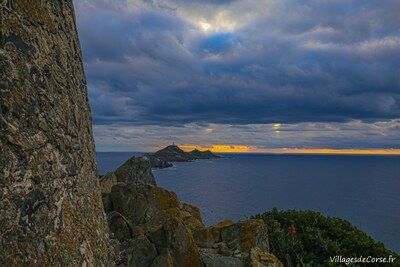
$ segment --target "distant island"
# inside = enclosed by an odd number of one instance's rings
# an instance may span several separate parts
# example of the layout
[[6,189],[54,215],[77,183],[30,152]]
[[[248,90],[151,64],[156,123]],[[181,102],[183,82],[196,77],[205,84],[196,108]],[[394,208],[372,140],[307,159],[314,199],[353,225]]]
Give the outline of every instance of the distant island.
[[189,152],[184,151],[176,145],[170,145],[166,147],[153,153],[146,154],[145,156],[149,158],[152,168],[167,168],[173,166],[171,162],[188,162],[200,159],[211,159],[220,158],[220,156],[213,154],[210,150],[202,151],[196,149]]

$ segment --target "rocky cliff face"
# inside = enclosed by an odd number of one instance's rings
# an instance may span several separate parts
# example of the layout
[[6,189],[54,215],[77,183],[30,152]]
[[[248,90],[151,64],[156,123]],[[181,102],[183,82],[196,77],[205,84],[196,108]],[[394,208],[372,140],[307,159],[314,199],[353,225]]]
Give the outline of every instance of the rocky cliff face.
[[10,266],[21,265],[104,265],[108,265],[108,231],[103,210],[96,171],[95,154],[87,92],[74,16],[72,0],[59,1],[41,0],[0,0],[0,9],[0,152],[0,265]]
[[107,214],[111,236],[117,256],[116,266],[181,267],[218,267],[249,266],[259,267],[266,266],[283,266],[274,255],[268,253],[269,247],[267,228],[262,220],[248,220],[235,223],[229,220],[207,228],[203,224],[199,209],[179,201],[175,193],[163,189],[157,186],[151,171],[150,160],[146,157],[141,158],[131,158],[113,173],[109,173],[101,178],[101,185],[105,210]]

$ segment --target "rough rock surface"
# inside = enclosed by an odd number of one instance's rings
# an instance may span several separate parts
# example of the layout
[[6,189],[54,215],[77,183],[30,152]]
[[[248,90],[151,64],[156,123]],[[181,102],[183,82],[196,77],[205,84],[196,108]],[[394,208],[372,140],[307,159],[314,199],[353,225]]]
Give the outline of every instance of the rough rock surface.
[[213,253],[201,252],[201,258],[204,266],[207,267],[244,267],[247,265],[243,261],[237,258],[228,256],[224,256],[217,253]]
[[5,266],[28,265],[48,266],[57,265],[108,265],[108,230],[102,204],[97,176],[94,144],[92,136],[90,111],[88,103],[86,83],[82,66],[80,47],[76,29],[72,0],[56,1],[0,0],[0,187],[0,265]]
[[100,178],[100,182],[105,210],[108,215],[109,227],[117,257],[116,265],[127,266],[200,266],[200,254],[190,231],[204,227],[198,208],[179,202],[175,193],[157,187],[151,169],[149,158],[145,157],[139,158],[132,158],[127,161],[113,173],[109,173]]
[[[176,194],[152,185],[133,184],[123,185],[120,184],[113,187],[110,196],[113,212],[117,212],[125,217],[127,222],[136,229],[135,231],[141,239],[146,238],[160,253],[164,251],[166,261],[170,259],[174,266],[198,266],[200,260],[199,253],[191,233],[191,228],[200,227],[204,227],[202,221],[197,221],[196,214],[192,216],[188,211],[183,209],[181,205],[177,199]],[[125,249],[125,262],[128,266],[150,266],[145,264],[141,265],[138,259],[129,254],[131,243],[117,237]],[[120,236],[118,228],[125,228],[123,227],[113,228],[110,223],[110,231],[116,236]],[[137,254],[141,251],[146,255],[146,250],[137,247],[132,253]],[[157,252],[152,259],[155,260],[159,255]],[[145,255],[139,258],[142,259]]]
[[[180,202],[175,193],[166,190],[156,186],[152,179],[148,179],[151,170],[149,159],[145,157],[124,163],[119,172],[119,182],[114,179],[115,175],[111,172],[102,178],[103,198],[105,209],[108,215],[109,227],[118,259],[116,264],[120,266],[156,266],[194,267],[198,266],[207,267],[256,266],[281,266],[276,264],[280,263],[273,255],[268,253],[268,237],[266,227],[262,220],[249,220],[233,223],[230,219],[209,227],[205,228],[201,218],[200,210],[193,206]],[[133,172],[135,179],[127,179]]]
[[261,249],[257,247],[251,249],[250,256],[250,266],[253,267],[260,267],[264,266],[275,267],[284,267],[284,265],[276,256]]
[[[202,260],[205,266],[244,266],[243,263],[249,263],[251,251],[257,247],[258,251],[268,253],[269,248],[267,230],[263,220],[251,220],[241,221],[237,223],[233,223],[229,220],[226,220],[210,227],[197,229],[193,233],[194,239],[201,252]],[[254,256],[254,262],[261,257]],[[261,267],[265,265],[257,265]],[[267,264],[264,266],[271,266]],[[260,260],[256,262],[262,262]],[[240,261],[242,265],[239,264]]]
[[150,160],[146,157],[133,157],[128,160],[121,166],[115,171],[115,175],[118,182],[128,183],[143,184],[151,184],[155,185],[156,184],[154,175],[152,174]]
[[111,172],[109,172],[100,178],[100,187],[101,193],[110,193],[113,186],[118,183],[115,173]]

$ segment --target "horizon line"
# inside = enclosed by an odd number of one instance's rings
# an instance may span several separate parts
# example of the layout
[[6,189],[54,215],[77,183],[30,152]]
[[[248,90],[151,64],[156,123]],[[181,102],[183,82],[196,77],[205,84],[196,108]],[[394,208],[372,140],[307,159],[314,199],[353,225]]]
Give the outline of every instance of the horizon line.
[[[229,153],[242,154],[299,154],[322,155],[400,155],[400,148],[345,148],[341,149],[335,148],[289,148],[285,147],[281,148],[261,148],[252,146],[236,145],[213,145],[209,146],[195,145],[176,145],[186,152],[193,151],[191,150],[197,149],[202,151],[209,150],[214,153],[229,154]],[[109,152],[144,153],[151,153],[156,151],[120,151],[116,150],[112,151],[108,150],[106,151],[96,150],[96,152],[104,153]]]

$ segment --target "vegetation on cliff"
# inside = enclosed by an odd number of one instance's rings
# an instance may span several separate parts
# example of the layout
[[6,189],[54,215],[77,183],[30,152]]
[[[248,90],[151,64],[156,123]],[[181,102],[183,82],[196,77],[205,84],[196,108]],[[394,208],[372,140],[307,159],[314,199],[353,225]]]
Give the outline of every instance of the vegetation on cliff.
[[273,253],[287,266],[307,265],[316,266],[332,264],[329,258],[339,255],[346,257],[361,257],[359,256],[385,257],[389,258],[390,255],[396,258],[394,266],[399,266],[399,255],[389,250],[381,243],[376,241],[354,226],[345,220],[337,218],[323,216],[320,212],[291,210],[285,211],[281,211],[274,209],[271,211],[253,217],[260,218],[264,220],[268,227],[271,253]]

